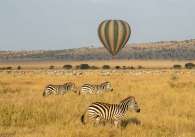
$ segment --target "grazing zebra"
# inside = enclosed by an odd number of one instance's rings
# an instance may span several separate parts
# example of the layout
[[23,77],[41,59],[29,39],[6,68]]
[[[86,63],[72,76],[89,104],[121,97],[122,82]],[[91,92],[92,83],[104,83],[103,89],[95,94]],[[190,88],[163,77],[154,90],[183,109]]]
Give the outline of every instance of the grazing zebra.
[[99,85],[85,84],[81,86],[80,93],[78,94],[83,93],[88,93],[92,94],[105,92],[108,91],[113,91],[113,89],[110,82],[105,82],[103,83],[102,83]]
[[102,71],[101,74],[103,76],[110,76],[111,74],[111,72],[106,71]]
[[61,94],[62,95],[66,93],[67,92],[68,92],[72,91],[76,93],[77,90],[75,84],[71,82],[68,82],[62,85],[54,85],[50,84],[45,87],[43,94],[43,96],[48,96],[52,94],[58,95]]
[[87,121],[88,120],[95,120],[97,124],[100,122],[104,122],[109,121],[114,122],[114,124],[117,128],[118,124],[119,123],[120,123],[122,119],[128,110],[130,109],[136,112],[140,112],[140,109],[134,97],[132,96],[130,96],[121,101],[120,102],[119,104],[111,104],[99,102],[92,103],[88,108],[85,113],[81,116],[81,121],[84,125]]

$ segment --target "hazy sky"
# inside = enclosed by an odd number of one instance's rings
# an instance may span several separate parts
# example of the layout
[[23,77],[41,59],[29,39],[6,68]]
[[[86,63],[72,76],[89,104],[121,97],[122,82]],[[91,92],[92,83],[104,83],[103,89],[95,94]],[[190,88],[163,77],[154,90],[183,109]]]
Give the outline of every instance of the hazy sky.
[[44,49],[59,49],[74,48],[92,45],[99,46],[100,44],[97,34],[97,30],[99,23],[105,19],[122,19],[128,21],[132,28],[132,34],[129,43],[140,42],[160,41],[167,40],[179,40],[195,38],[195,0],[0,0],[0,50],[21,50]]

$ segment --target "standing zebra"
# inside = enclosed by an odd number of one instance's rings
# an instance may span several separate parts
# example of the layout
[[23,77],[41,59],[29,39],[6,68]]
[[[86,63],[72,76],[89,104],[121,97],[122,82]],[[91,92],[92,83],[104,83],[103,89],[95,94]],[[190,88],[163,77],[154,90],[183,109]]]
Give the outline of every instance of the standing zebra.
[[99,85],[85,84],[81,86],[80,93],[78,94],[83,93],[88,93],[92,94],[105,92],[108,91],[113,91],[113,89],[110,82],[105,82],[103,83],[102,83]]
[[43,96],[48,96],[52,94],[58,95],[59,94],[63,95],[64,94],[68,92],[72,91],[76,93],[77,90],[75,84],[72,82],[68,82],[62,85],[56,85],[50,84],[45,87],[43,94]]
[[108,121],[114,122],[114,124],[117,128],[118,124],[119,123],[120,123],[122,119],[128,110],[130,109],[136,112],[140,112],[140,109],[134,97],[132,96],[130,96],[121,101],[120,102],[119,104],[111,104],[99,102],[92,103],[88,108],[85,113],[81,116],[81,121],[84,125],[85,124],[87,120],[95,120],[96,122],[96,123]]

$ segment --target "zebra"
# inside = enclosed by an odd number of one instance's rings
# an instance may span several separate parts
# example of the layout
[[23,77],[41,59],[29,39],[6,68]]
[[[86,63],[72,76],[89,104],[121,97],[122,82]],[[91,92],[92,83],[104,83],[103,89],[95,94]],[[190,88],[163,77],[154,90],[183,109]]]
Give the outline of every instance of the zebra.
[[107,71],[102,71],[101,74],[103,76],[110,76],[111,74],[111,72]]
[[68,92],[72,91],[76,93],[77,91],[75,84],[72,82],[68,82],[62,85],[56,85],[50,84],[45,87],[43,94],[43,96],[48,96],[52,94],[58,95],[61,94],[62,95],[66,93],[67,92]]
[[92,103],[81,117],[81,122],[84,124],[86,124],[87,120],[95,120],[96,125],[97,124],[101,122],[111,121],[117,128],[118,126],[118,124],[122,122],[121,121],[124,116],[129,109],[130,109],[138,113],[139,111],[140,113],[140,109],[137,102],[136,103],[135,97],[131,96],[130,96],[119,102],[121,103],[117,104],[111,104],[100,102],[96,102]]
[[105,82],[103,83],[102,83],[99,85],[86,84],[82,85],[80,90],[79,94],[84,93],[88,93],[93,94],[105,92],[109,91],[113,91],[113,89],[110,82]]

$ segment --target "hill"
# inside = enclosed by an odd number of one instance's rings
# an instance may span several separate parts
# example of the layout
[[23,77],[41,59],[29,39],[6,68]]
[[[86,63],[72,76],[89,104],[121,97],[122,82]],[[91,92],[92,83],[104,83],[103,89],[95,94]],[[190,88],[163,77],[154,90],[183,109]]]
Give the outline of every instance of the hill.
[[[127,45],[115,58],[120,59],[143,59],[141,60],[153,59],[157,60],[160,59],[167,60],[171,59],[178,60],[194,60],[195,58],[195,39],[190,39],[192,40],[178,41],[165,41],[148,43],[132,44]],[[70,60],[68,61],[75,60],[107,60],[111,59],[111,55],[102,47],[98,48],[87,47],[83,47],[83,48],[72,49],[56,50],[48,50],[26,51],[0,51],[0,61],[28,61],[56,60]]]

